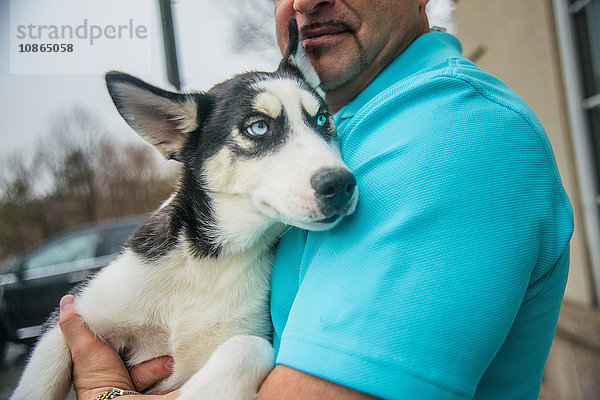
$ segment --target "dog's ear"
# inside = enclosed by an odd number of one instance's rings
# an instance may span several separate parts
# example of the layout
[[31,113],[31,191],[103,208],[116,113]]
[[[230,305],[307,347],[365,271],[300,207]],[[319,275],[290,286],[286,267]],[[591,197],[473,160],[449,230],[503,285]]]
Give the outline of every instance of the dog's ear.
[[288,22],[288,42],[286,52],[279,66],[280,70],[292,68],[300,72],[301,76],[324,98],[326,93],[320,88],[321,82],[316,71],[312,65],[304,48],[301,42],[297,23],[296,20],[293,16]]
[[110,71],[105,77],[108,90],[117,109],[126,122],[144,139],[158,149],[166,158],[181,161],[181,149],[185,143],[187,135],[198,127],[200,104],[204,95],[198,94],[180,94],[162,90],[128,74],[115,71]]

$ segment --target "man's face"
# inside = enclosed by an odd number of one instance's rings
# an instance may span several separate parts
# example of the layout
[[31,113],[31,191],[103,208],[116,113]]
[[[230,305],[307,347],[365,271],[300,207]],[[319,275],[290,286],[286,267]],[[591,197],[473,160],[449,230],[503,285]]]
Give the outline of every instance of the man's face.
[[322,81],[322,87],[328,94],[328,102],[331,94],[335,95],[341,92],[348,92],[346,102],[350,100],[359,92],[394,58],[428,27],[424,11],[427,0],[275,0],[275,11],[277,38],[279,46],[284,51],[287,44],[287,21],[292,15],[296,17],[305,49]]

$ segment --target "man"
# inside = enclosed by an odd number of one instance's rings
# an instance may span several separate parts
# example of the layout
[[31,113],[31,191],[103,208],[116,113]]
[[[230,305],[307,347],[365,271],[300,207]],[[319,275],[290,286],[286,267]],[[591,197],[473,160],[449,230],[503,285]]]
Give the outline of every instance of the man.
[[[568,271],[569,242],[573,227],[572,212],[557,171],[552,152],[543,128],[528,107],[500,81],[485,73],[460,55],[460,43],[451,35],[429,31],[425,8],[427,0],[274,0],[278,45],[284,50],[288,17],[296,16],[305,48],[321,79],[340,132],[342,156],[356,177],[361,195],[357,211],[331,231],[322,233],[291,229],[280,241],[273,268],[271,307],[278,364],[261,388],[259,399],[323,398],[358,399],[377,397],[401,399],[536,399],[539,392],[543,369],[553,336]],[[76,337],[83,329],[66,304],[61,325],[74,355],[76,382],[94,375],[84,368],[89,357]],[[165,360],[156,360],[133,371],[133,380],[141,387],[166,374]],[[88,381],[79,385],[84,389],[99,388]],[[99,346],[90,338],[88,346]]]

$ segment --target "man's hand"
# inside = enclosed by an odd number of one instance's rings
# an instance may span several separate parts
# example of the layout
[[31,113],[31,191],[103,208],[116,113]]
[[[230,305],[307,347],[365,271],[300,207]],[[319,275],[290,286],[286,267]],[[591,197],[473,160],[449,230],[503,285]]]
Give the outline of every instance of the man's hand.
[[[121,358],[113,348],[94,335],[76,313],[74,305],[74,296],[68,295],[61,298],[59,325],[71,353],[73,361],[73,385],[78,400],[93,400],[100,394],[115,388],[140,391],[169,376],[172,372],[173,361],[171,357],[165,356],[147,361],[134,367],[128,372]],[[166,400],[176,398],[178,390],[165,395],[155,396],[144,396],[145,399],[159,399]],[[123,396],[122,399],[141,400],[140,396]]]

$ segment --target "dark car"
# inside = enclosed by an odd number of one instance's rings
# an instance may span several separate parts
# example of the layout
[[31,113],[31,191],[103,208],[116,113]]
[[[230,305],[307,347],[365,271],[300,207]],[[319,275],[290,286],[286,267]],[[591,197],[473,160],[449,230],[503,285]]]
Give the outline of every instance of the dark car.
[[32,344],[40,333],[43,325],[50,314],[57,308],[60,298],[71,290],[74,286],[105,266],[117,256],[128,236],[144,222],[144,217],[134,217],[106,223],[85,226],[62,233],[27,254],[5,273],[0,275],[0,349],[1,356],[7,340]]

